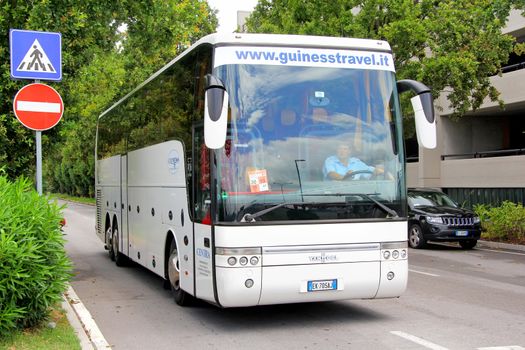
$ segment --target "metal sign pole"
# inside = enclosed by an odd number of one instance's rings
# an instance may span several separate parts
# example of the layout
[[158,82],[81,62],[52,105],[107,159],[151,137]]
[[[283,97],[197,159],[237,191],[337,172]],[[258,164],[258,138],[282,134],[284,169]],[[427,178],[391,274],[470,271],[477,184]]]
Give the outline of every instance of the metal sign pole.
[[[40,196],[42,195],[42,148],[41,135],[41,131],[36,131],[36,183],[37,191]],[[40,79],[35,79],[34,83],[40,83]]]
[[41,135],[41,131],[36,131],[36,173],[37,191],[39,195],[42,195],[42,154]]

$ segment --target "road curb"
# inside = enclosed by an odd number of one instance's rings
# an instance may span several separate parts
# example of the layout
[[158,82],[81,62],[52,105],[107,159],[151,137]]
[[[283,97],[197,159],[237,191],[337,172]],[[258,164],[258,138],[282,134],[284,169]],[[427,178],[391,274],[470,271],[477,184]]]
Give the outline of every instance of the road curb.
[[80,342],[81,350],[95,350],[81,323],[77,315],[73,309],[66,296],[64,294],[62,302],[62,307],[65,312],[70,325],[74,330],[76,335]]
[[79,338],[82,350],[96,350],[111,349],[111,347],[106,340],[89,312],[76,294],[71,285],[68,288],[64,295],[64,299],[63,306],[66,311],[68,319],[71,325],[75,330]]
[[479,246],[486,247],[494,249],[502,249],[516,251],[525,252],[525,245],[512,244],[497,242],[488,241],[484,240],[479,240],[478,243]]

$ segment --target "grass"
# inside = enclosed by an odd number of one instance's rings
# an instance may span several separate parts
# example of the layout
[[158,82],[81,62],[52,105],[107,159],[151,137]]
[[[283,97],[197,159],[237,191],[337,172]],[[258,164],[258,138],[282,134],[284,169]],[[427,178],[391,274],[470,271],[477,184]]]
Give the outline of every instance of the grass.
[[48,194],[53,198],[61,199],[63,200],[81,203],[85,204],[94,205],[96,204],[96,199],[94,198],[80,197],[71,196],[66,194],[53,193]]
[[[7,339],[0,339],[0,349],[5,350],[77,350],[81,349],[79,341],[72,327],[71,327],[63,310],[57,307],[52,309],[49,321],[44,323],[41,327],[22,330],[15,333]],[[51,321],[56,323],[56,328],[52,329],[46,326]]]

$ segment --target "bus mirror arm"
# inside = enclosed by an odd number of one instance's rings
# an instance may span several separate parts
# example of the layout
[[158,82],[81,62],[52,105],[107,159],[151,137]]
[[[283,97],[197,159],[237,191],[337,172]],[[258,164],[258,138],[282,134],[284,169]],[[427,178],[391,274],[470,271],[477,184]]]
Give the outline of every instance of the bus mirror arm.
[[211,149],[218,149],[223,147],[226,140],[228,112],[228,106],[229,96],[221,80],[213,75],[207,74],[206,79],[205,106],[204,127],[204,136],[206,146]]
[[430,149],[436,148],[437,141],[436,132],[436,123],[435,119],[432,95],[429,87],[419,82],[412,80],[401,80],[397,82],[397,87],[399,92],[412,91],[416,93],[416,96],[412,97],[411,101],[414,113],[414,117],[416,125],[416,131],[418,143],[425,148]]

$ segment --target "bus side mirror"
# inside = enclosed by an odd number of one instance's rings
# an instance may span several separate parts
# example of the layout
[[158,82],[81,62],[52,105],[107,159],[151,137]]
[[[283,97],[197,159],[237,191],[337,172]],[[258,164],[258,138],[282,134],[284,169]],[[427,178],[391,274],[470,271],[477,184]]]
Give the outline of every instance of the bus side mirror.
[[223,147],[226,141],[228,112],[228,106],[229,96],[221,80],[212,75],[208,74],[206,77],[205,106],[204,127],[204,137],[206,146],[211,149],[218,149]]
[[398,91],[401,93],[409,90],[415,92],[416,96],[411,99],[412,106],[414,111],[418,143],[425,148],[432,149],[436,148],[437,143],[436,128],[432,95],[429,88],[425,85],[419,82],[412,80],[399,80],[397,84]]

